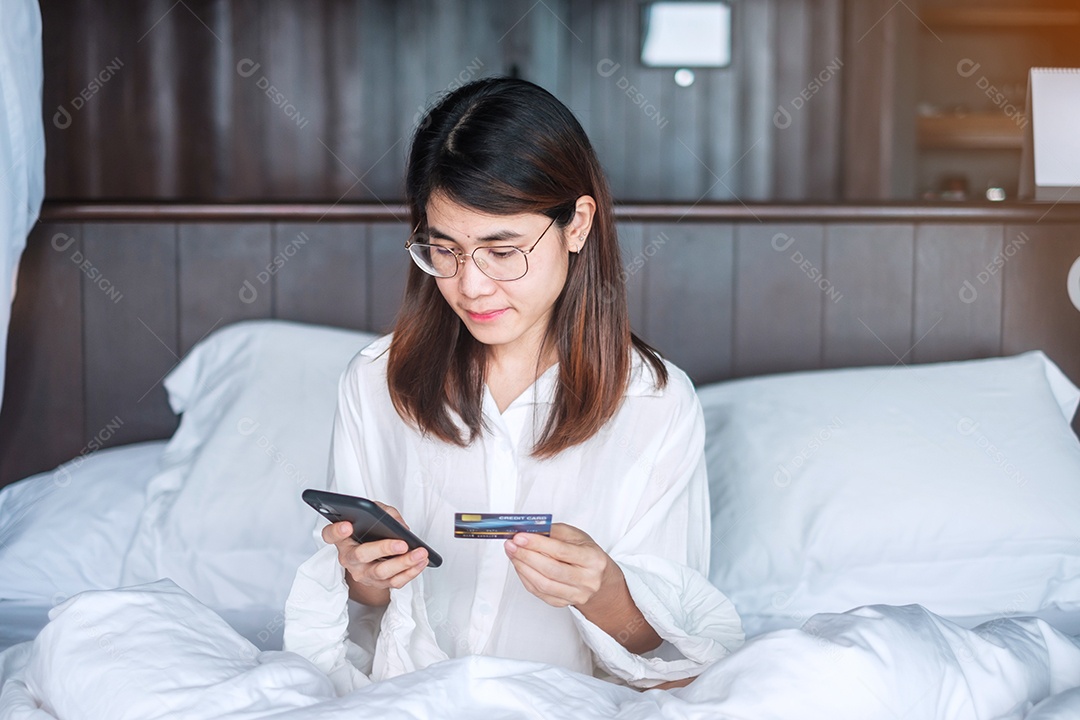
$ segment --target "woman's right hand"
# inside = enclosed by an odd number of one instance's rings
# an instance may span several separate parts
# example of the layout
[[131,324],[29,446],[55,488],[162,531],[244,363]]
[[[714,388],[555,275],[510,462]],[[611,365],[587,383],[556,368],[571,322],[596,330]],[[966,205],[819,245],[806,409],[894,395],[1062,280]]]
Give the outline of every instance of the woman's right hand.
[[[408,545],[402,540],[390,539],[359,543],[352,539],[353,525],[347,521],[329,524],[321,531],[324,541],[337,547],[339,562],[347,572],[346,577],[353,599],[368,605],[385,606],[389,601],[389,589],[402,587],[416,577],[428,564],[427,552],[423,547],[407,553]],[[408,528],[397,509],[376,501],[377,505],[403,525]]]

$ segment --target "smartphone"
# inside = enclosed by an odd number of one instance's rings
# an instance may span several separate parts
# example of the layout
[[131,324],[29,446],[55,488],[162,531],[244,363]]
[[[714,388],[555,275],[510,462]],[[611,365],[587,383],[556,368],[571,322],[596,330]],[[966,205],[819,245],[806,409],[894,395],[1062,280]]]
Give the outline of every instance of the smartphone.
[[439,567],[442,563],[442,557],[418,537],[373,502],[365,498],[312,489],[305,489],[302,494],[302,499],[332,523],[347,521],[353,525],[353,539],[359,543],[388,539],[399,539],[406,542],[410,551],[422,547],[428,551],[428,567]]

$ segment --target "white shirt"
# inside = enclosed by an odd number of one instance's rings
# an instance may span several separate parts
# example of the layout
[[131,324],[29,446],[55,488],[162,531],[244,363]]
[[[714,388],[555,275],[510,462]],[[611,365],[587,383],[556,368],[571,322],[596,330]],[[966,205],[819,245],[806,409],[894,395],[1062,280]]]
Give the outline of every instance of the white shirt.
[[[333,678],[340,692],[449,658],[478,654],[547,662],[589,674],[608,673],[628,684],[642,688],[695,675],[742,644],[741,622],[732,603],[706,580],[711,542],[702,411],[690,380],[668,362],[669,382],[662,391],[654,388],[652,370],[635,351],[630,384],[620,409],[596,436],[545,461],[529,456],[554,399],[558,365],[551,367],[501,414],[485,386],[482,412],[488,428],[466,449],[422,435],[399,417],[391,402],[386,381],[389,335],[361,351],[342,376],[331,451],[330,489],[380,501],[396,507],[414,532],[443,557],[442,567],[426,569],[402,589],[392,589],[386,611],[348,602],[348,590],[335,548],[321,540],[322,521],[314,532],[321,549],[299,568],[285,611],[285,647],[308,658]],[[632,654],[573,607],[552,607],[525,590],[499,540],[454,538],[454,514],[482,512],[547,515],[583,530],[620,565],[635,603],[665,643],[645,656]]]

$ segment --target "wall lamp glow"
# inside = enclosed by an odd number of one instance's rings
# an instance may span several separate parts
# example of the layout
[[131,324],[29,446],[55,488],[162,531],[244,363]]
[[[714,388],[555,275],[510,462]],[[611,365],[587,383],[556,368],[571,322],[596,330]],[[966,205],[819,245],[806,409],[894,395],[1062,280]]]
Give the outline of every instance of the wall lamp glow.
[[645,67],[662,68],[678,68],[674,79],[679,86],[686,87],[692,84],[695,78],[691,68],[722,68],[731,65],[731,5],[726,2],[645,2],[642,6],[641,61]]

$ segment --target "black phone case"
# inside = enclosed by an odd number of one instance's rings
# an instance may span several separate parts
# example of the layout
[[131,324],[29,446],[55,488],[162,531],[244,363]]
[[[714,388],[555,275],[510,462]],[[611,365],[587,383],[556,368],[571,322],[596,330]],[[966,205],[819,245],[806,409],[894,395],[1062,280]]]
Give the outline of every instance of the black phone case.
[[413,533],[407,529],[373,502],[365,498],[312,489],[305,489],[302,494],[302,499],[314,509],[331,522],[349,521],[353,526],[353,539],[360,543],[386,539],[399,539],[406,542],[410,551],[422,547],[428,551],[428,567],[439,567],[442,563],[442,557]]

